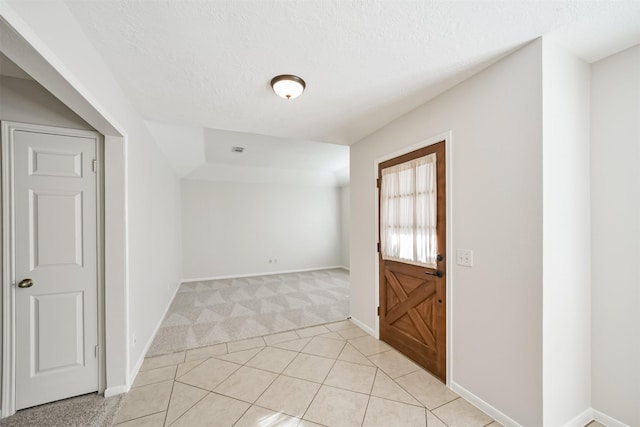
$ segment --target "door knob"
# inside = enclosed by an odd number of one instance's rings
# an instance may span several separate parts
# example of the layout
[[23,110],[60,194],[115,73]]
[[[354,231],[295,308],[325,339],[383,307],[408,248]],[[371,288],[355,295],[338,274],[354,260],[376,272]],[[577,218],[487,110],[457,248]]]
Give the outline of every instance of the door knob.
[[33,286],[34,283],[32,279],[27,278],[20,281],[17,286],[20,288],[28,288],[32,286]]

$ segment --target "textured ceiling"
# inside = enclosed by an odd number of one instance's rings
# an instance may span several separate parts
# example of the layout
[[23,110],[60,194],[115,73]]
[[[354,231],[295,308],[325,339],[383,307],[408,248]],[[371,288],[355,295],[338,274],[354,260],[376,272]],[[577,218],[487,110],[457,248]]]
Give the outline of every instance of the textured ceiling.
[[[640,41],[640,1],[421,1],[277,0],[145,1],[117,0],[101,1],[67,0],[68,6],[144,117],[151,120],[299,139],[348,144],[356,141],[450,87],[511,50],[541,35],[555,34],[558,40],[587,61],[595,60]],[[298,74],[307,81],[307,91],[297,100],[286,101],[274,96],[269,86],[271,77],[284,73]]]
[[[304,0],[63,0],[147,124],[179,176],[197,179],[313,183],[332,186],[348,181],[348,146],[341,151],[326,143],[350,145],[541,35],[548,36],[590,63],[640,42],[640,0],[508,1]],[[302,96],[289,102],[274,95],[268,85],[273,76],[286,73],[297,74],[307,81],[307,89]],[[230,146],[243,145],[248,148],[241,157],[230,157]],[[4,65],[0,71],[12,75],[21,72]]]

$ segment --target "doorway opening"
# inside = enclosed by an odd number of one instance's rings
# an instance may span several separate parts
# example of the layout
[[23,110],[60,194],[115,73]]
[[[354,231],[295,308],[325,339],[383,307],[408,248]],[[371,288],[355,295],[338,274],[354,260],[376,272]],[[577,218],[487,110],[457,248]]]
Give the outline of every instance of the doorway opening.
[[2,178],[3,200],[2,208],[3,324],[3,414],[10,414],[20,409],[92,392],[104,392],[105,384],[104,336],[103,233],[101,161],[103,148],[100,135],[96,132],[2,121]]

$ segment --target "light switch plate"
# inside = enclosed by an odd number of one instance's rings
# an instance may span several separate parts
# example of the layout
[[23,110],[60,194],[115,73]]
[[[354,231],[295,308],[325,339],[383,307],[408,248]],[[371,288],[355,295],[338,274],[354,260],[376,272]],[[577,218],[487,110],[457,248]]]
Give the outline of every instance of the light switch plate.
[[468,249],[457,249],[457,264],[463,266],[472,267],[473,265],[473,251]]

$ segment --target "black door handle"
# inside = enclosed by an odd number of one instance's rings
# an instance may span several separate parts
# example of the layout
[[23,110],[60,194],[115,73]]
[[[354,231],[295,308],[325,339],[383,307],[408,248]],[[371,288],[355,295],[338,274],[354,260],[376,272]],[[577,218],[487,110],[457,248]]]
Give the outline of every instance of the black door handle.
[[443,273],[441,270],[437,270],[434,272],[427,272],[424,274],[429,275],[435,276],[439,278],[443,277],[444,274]]

